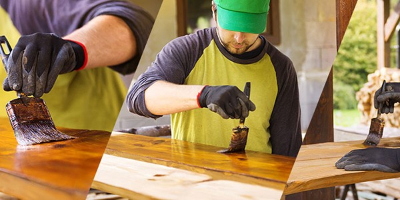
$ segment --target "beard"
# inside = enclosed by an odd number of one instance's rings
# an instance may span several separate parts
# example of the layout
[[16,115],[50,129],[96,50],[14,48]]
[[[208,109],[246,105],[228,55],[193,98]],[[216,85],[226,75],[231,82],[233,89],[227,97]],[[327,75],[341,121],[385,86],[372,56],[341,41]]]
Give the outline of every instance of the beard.
[[221,39],[223,38],[219,38],[220,41],[227,51],[228,51],[232,54],[242,54],[249,50],[256,42],[258,38],[255,39],[254,42],[250,43],[250,42],[246,40],[242,41],[244,42],[238,43],[234,41],[230,41],[226,42]]
[[227,42],[221,41],[223,46],[231,53],[234,54],[242,54],[246,52],[252,45],[247,42],[238,43],[234,42]]

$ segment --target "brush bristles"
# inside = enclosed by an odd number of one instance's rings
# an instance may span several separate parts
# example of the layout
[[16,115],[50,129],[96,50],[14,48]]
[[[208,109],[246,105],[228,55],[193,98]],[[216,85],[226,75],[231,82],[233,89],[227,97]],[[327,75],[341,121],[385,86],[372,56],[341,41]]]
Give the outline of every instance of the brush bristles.
[[43,143],[53,141],[57,141],[71,139],[75,138],[75,137],[67,135],[57,130],[53,124],[46,121],[41,121],[43,122],[27,123],[23,123],[19,124],[14,127],[13,126],[14,131],[18,144],[23,145],[29,145]]
[[381,138],[380,138],[378,134],[370,134],[372,133],[368,134],[367,138],[366,139],[363,143],[364,145],[373,146],[377,146],[379,143]]

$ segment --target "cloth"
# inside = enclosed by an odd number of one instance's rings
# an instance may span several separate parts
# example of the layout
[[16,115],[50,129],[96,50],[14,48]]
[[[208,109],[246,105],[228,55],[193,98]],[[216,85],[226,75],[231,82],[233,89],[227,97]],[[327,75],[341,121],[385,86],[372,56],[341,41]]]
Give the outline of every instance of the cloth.
[[[38,0],[34,1],[14,0],[1,0],[0,4],[2,8],[0,11],[0,35],[6,35],[13,47],[21,34],[29,34],[37,32],[41,32],[54,33],[60,36],[64,36],[81,27],[95,17],[101,15],[112,15],[120,17],[126,22],[135,35],[137,44],[138,55],[125,63],[108,68],[105,67],[87,70],[76,71],[66,74],[60,75],[50,93],[46,94],[42,97],[46,103],[56,126],[71,128],[104,130],[111,131],[118,116],[124,98],[126,94],[126,88],[118,75],[115,71],[124,74],[131,73],[136,70],[137,64],[143,51],[154,21],[150,15],[137,6],[125,1],[97,0]],[[5,92],[1,90],[0,93],[1,98],[0,102],[3,106],[9,101],[16,98],[15,92]],[[0,70],[0,77],[3,81],[6,75],[4,70]],[[7,117],[5,110],[0,110],[0,117]]]
[[[268,42],[265,42],[264,49],[259,55],[251,59],[242,59],[232,56],[221,44],[218,39],[215,28],[209,28],[197,32],[193,34],[175,39],[166,45],[146,72],[140,76],[128,93],[127,104],[133,112],[143,116],[155,118],[160,117],[149,112],[145,106],[144,97],[144,92],[154,81],[161,80],[179,84],[226,85],[234,85],[242,89],[247,81],[251,81],[251,91],[250,98],[256,105],[256,110],[250,113],[245,123],[250,129],[246,149],[296,157],[301,144],[300,111],[297,78],[295,70],[291,61]],[[239,124],[239,120],[227,120],[212,112],[207,109],[196,109],[171,115],[172,138],[224,147],[229,145],[231,130]]]

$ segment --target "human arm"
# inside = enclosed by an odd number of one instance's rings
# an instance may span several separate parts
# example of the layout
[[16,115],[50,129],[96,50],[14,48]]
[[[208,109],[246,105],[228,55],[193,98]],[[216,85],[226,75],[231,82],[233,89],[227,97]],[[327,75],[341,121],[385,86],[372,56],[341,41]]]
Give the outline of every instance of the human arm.
[[199,108],[197,101],[197,97],[198,93],[200,93],[204,86],[200,85],[186,85],[176,84],[160,80],[154,82],[145,92],[145,103],[147,108],[152,114],[157,115],[163,115],[185,111],[193,109]]
[[155,115],[162,115],[169,114],[205,107],[209,108],[212,111],[217,113],[226,119],[231,118],[236,118],[247,117],[250,111],[254,111],[255,107],[254,103],[250,101],[244,93],[234,86],[214,86],[192,85],[183,85],[175,84],[164,81],[155,81],[145,92],[145,103],[148,110]]
[[63,37],[63,39],[75,41],[78,41],[86,47],[87,53],[87,63],[85,68],[88,69],[99,67],[118,65],[119,64],[127,61],[136,55],[137,52],[136,47],[136,39],[128,25],[120,18],[112,15],[101,15],[94,18],[82,27]]
[[275,66],[280,66],[276,70],[278,85],[278,93],[270,120],[270,129],[271,137],[270,139],[272,147],[272,153],[282,155],[296,157],[301,145],[302,138],[301,137],[301,130],[300,119],[301,115],[300,111],[299,94],[296,72],[291,61],[281,53],[271,57],[271,60]]
[[374,171],[391,172],[393,173],[400,172],[400,149],[382,148],[374,147],[370,147],[372,148],[352,150],[335,163],[335,166],[339,169],[344,169],[347,171]]
[[[132,5],[127,2],[102,0],[94,1],[54,1],[46,2],[43,0],[38,2],[28,3],[22,3],[18,1],[2,2],[2,6],[6,9],[18,30],[26,37],[25,40],[31,42],[15,46],[23,50],[29,46],[36,42],[37,49],[28,48],[31,55],[35,55],[38,49],[49,49],[50,54],[55,58],[61,58],[65,60],[58,59],[59,63],[64,63],[63,66],[54,67],[55,59],[48,59],[49,56],[42,56],[46,58],[37,60],[50,62],[48,63],[36,63],[43,68],[47,66],[48,70],[44,70],[44,75],[38,73],[37,77],[46,77],[46,72],[54,72],[48,75],[50,79],[56,79],[59,73],[66,73],[77,69],[109,66],[113,69],[123,74],[131,73],[135,71],[141,54],[143,50],[152,26],[153,22],[152,18],[145,12],[136,6]],[[77,43],[68,41],[68,43],[74,44],[73,52],[69,45],[63,46],[66,41],[56,37],[44,37],[39,41],[27,34],[37,33],[38,31],[42,34],[53,32],[59,36],[65,36],[64,39],[72,40]],[[87,61],[86,66],[66,66],[74,63],[74,55],[78,64],[80,60]],[[84,51],[76,51],[77,44],[82,44],[81,47],[87,50],[87,57],[82,52]],[[37,96],[41,96],[42,92],[30,91],[25,93]],[[58,51],[68,48],[70,49],[68,54],[64,55]],[[29,73],[34,66],[24,66]],[[45,13],[42,15],[37,15],[36,10],[41,10]],[[46,92],[49,92],[49,86],[46,86]],[[51,44],[61,44],[59,47]],[[52,83],[53,80],[43,82]],[[3,89],[7,89],[7,83]],[[32,88],[36,88],[35,83]],[[28,18],[32,20],[24,20]],[[35,70],[39,72],[42,70]]]

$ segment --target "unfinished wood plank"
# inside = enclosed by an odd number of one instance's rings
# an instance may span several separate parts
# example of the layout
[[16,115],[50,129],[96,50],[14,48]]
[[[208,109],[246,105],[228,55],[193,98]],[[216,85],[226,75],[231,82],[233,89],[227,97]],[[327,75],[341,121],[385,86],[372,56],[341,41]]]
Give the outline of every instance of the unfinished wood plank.
[[277,190],[256,185],[246,184],[238,182],[221,180],[214,181],[210,176],[203,174],[161,165],[115,156],[105,154],[97,172],[93,183],[93,187],[112,193],[117,193],[122,196],[135,199],[139,198],[144,199],[192,199],[190,200],[200,199],[280,199],[283,190]]
[[[387,173],[375,171],[346,171],[342,169],[336,169],[335,164],[339,159],[352,150],[366,148],[362,143],[364,141],[352,141],[348,142],[333,142],[309,145],[303,145],[299,153],[288,181],[287,186],[284,192],[286,194],[290,194],[298,192],[328,187],[344,185],[368,181],[392,178],[400,177],[400,173]],[[396,148],[400,147],[400,138],[386,138],[381,140],[379,147],[392,147]]]
[[284,188],[294,162],[294,158],[251,151],[247,151],[243,153],[222,154],[216,152],[222,148],[206,145],[164,138],[153,138],[144,136],[128,134],[119,134],[113,133],[107,146],[106,153],[112,155],[173,167],[192,171],[209,175],[214,179],[218,179],[231,180],[260,185],[282,190]]
[[367,191],[379,192],[396,198],[400,198],[400,192],[399,188],[400,184],[400,179],[398,178],[394,179],[380,180],[365,182],[356,184],[357,190],[360,191],[366,190]]
[[0,118],[0,134],[2,137],[2,141],[0,145],[0,191],[2,192],[21,199],[84,199],[87,194],[110,135],[110,132],[100,131],[79,130],[59,128],[59,130],[66,134],[79,137],[77,139],[53,142],[27,146],[22,146],[18,145],[8,119],[6,118]]

